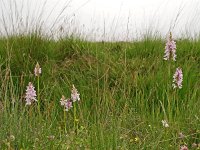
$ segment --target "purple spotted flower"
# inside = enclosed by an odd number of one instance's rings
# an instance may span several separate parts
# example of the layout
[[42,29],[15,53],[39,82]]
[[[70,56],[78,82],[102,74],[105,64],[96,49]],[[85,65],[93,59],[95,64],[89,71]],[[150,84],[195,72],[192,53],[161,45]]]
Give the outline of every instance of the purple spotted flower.
[[60,101],[62,107],[63,105],[65,109],[65,111],[67,111],[74,106],[72,106],[72,101],[70,99],[66,99],[65,96],[62,95],[62,97]]
[[182,69],[181,68],[177,68],[175,74],[173,76],[173,84],[172,85],[174,89],[177,88],[181,89],[182,88],[183,76]]
[[67,111],[74,106],[72,106],[72,101],[69,99],[68,99],[65,104],[65,111]]
[[176,42],[172,39],[172,35],[170,31],[170,36],[167,42],[166,41],[165,51],[164,60],[169,60],[171,57],[175,62],[176,60]]
[[26,105],[31,105],[32,102],[37,101],[36,98],[37,95],[36,94],[35,88],[31,82],[29,82],[28,87],[27,85],[25,100],[26,98]]
[[74,85],[73,86],[71,92],[71,98],[73,102],[78,101],[80,101],[80,94],[79,94],[77,89],[76,89]]
[[35,67],[34,72],[35,76],[39,76],[41,73],[41,69],[39,64],[38,61]]

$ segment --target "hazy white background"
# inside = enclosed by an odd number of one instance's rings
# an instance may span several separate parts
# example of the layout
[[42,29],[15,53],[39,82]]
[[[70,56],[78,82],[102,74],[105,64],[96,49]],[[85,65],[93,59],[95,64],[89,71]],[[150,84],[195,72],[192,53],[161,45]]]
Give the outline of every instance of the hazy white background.
[[180,37],[186,34],[189,36],[196,36],[200,30],[200,4],[199,0],[70,0],[0,0],[0,25],[1,33],[17,31],[19,32],[23,32],[24,28],[33,28],[42,24],[43,31],[49,31],[64,35],[72,32],[90,40],[131,40],[134,38],[140,38],[145,34],[156,33],[165,36],[168,34],[169,30],[173,32],[174,36]]

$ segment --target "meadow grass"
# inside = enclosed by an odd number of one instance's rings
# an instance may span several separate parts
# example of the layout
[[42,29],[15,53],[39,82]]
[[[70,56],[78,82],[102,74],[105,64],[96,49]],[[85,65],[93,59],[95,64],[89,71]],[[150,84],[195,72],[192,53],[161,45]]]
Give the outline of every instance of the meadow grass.
[[[165,40],[158,38],[147,37],[139,41],[127,42],[91,42],[72,37],[59,39],[57,41],[43,37],[37,34],[32,34],[28,35],[19,35],[0,38],[0,122],[0,149],[101,149],[161,149],[172,150],[177,149],[182,145],[187,145],[190,149],[193,143],[200,143],[200,76],[200,39],[184,39],[176,40],[177,44],[177,62],[172,62],[163,60]],[[25,93],[26,87],[30,81],[37,88],[37,79],[34,75],[34,68],[37,62],[41,65],[42,71],[39,84],[40,106],[40,113],[36,101],[30,106],[25,106]],[[79,91],[81,100],[76,103],[76,121],[74,118],[74,107],[67,112],[64,119],[63,108],[60,104],[60,99],[62,95],[70,98],[71,90],[73,83]],[[172,86],[173,75],[177,67],[181,67],[183,71],[183,88],[174,90]],[[165,128],[160,121],[168,120],[169,127]],[[184,134],[184,138],[179,137],[180,132]],[[74,128],[74,120],[76,124]]]

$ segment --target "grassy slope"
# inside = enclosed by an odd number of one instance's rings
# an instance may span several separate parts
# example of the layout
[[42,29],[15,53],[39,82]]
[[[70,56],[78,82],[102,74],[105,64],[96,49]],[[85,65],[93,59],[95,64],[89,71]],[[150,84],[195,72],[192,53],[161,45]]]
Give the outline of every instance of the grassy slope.
[[[141,41],[126,43],[87,42],[71,38],[54,41],[39,37],[35,35],[27,36],[21,36],[0,39],[0,81],[1,85],[0,94],[1,107],[0,116],[0,149],[12,148],[33,149],[135,149],[177,149],[180,145],[184,143],[191,147],[192,142],[200,143],[200,110],[198,106],[200,105],[200,41],[184,40],[177,41],[177,62],[171,62],[163,60],[165,42],[159,39],[147,38]],[[25,107],[24,93],[28,82],[31,81],[36,87],[37,81],[33,74],[33,70],[37,61],[39,62],[42,68],[42,75],[40,81],[40,92],[42,119],[38,116],[36,103],[29,107]],[[76,133],[73,126],[74,121],[73,116],[73,108],[67,114],[67,133],[64,132],[64,126],[63,111],[59,101],[62,95],[69,97],[72,84],[76,86],[81,95],[81,102],[77,104],[78,132]],[[172,90],[172,77],[175,71],[176,67],[182,67],[184,76],[183,87],[181,90]],[[161,121],[166,118],[169,122],[169,128],[163,128]],[[188,137],[181,139],[177,139],[180,131]],[[11,136],[14,135],[15,139]]]

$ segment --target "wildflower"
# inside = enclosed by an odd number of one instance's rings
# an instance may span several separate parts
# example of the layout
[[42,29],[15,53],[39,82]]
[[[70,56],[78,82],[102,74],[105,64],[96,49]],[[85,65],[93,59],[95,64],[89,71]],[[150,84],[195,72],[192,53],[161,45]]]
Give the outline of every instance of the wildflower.
[[163,126],[167,128],[168,126],[169,128],[169,126],[166,120],[162,120],[161,123],[162,121]]
[[62,97],[60,101],[62,107],[63,105],[65,107],[65,111],[67,111],[71,108],[73,107],[72,104],[71,100],[70,99],[66,99],[65,96],[62,95]]
[[135,137],[135,142],[138,142],[140,140],[139,137]]
[[76,100],[80,101],[80,95],[74,85],[73,86],[71,92],[71,98],[73,102],[78,101]]
[[180,150],[188,150],[188,147],[184,145],[180,147]]
[[175,74],[173,76],[173,85],[172,83],[173,88],[177,88],[177,86],[180,90],[182,87],[183,76],[182,69],[181,68],[177,68]]
[[172,35],[170,31],[170,36],[167,42],[166,41],[165,51],[164,60],[168,60],[172,57],[173,60],[176,61],[176,42],[172,39]]
[[34,88],[35,88],[30,81],[29,83],[26,90],[26,97],[25,95],[26,101],[26,105],[32,105],[30,104],[34,101],[38,101],[36,99],[37,94],[36,96],[36,92]]
[[41,73],[41,69],[39,64],[38,61],[35,67],[34,72],[35,76],[39,76]]

